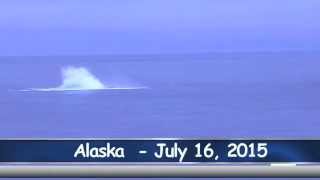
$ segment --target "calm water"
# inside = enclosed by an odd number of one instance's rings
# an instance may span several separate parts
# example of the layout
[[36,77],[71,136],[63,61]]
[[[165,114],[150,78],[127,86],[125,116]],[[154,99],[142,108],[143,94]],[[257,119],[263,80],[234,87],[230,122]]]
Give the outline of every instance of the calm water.
[[[225,54],[182,56],[112,56],[56,57],[2,57],[0,61],[0,118],[1,126],[0,137],[177,137],[320,137],[319,127],[320,107],[320,55],[315,53],[275,53],[271,54]],[[18,90],[32,88],[50,88],[59,86],[61,82],[61,69],[66,66],[83,67],[88,69],[93,75],[107,86],[124,87],[147,86],[148,89],[77,91],[47,92],[31,91],[26,92]]]
[[[200,137],[319,137],[320,115],[320,63],[318,54],[304,53],[293,54],[279,53],[272,54],[244,54],[230,55],[226,54],[189,56],[136,56],[130,57],[124,56],[50,57],[3,57],[0,62],[0,101],[1,137]],[[107,86],[124,87],[147,86],[148,89],[48,92],[23,92],[17,90],[32,88],[50,88],[59,86],[61,82],[61,68],[71,65],[77,67],[85,67],[102,82]]]

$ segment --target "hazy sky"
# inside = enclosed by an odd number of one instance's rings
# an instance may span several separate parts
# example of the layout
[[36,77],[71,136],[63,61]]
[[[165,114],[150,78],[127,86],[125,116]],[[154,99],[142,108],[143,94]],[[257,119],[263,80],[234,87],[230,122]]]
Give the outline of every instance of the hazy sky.
[[320,0],[314,0],[173,0],[45,0],[0,0],[0,55],[40,55],[63,54],[116,54],[139,53],[170,53],[193,52],[238,51],[251,51],[268,50],[272,51],[287,50],[320,50]]

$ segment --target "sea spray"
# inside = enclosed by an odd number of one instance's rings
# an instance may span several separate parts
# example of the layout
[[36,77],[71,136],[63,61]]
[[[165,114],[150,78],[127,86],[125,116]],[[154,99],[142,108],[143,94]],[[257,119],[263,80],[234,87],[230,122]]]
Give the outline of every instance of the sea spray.
[[68,66],[70,67],[63,68],[62,71],[63,82],[62,83],[58,88],[59,89],[64,89],[66,90],[71,89],[75,89],[79,90],[83,89],[90,90],[98,89],[102,89],[106,88],[102,82],[92,74],[90,73],[88,69],[82,67],[78,67]]
[[33,88],[21,90],[22,91],[73,91],[92,90],[125,90],[140,89],[144,89],[148,87],[140,86],[108,86],[104,84],[86,68],[84,67],[80,67],[68,66],[61,69],[62,77],[62,82],[59,86],[51,88]]

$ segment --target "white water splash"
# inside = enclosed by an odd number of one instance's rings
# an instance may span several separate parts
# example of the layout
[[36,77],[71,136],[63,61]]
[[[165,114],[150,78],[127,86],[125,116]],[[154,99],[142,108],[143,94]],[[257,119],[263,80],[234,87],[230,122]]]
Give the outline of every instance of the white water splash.
[[92,90],[120,90],[139,89],[143,89],[147,87],[113,87],[104,85],[100,80],[96,77],[87,69],[83,67],[78,67],[68,66],[70,67],[63,68],[62,71],[62,83],[60,86],[52,88],[33,88],[22,90],[23,91],[71,91]]

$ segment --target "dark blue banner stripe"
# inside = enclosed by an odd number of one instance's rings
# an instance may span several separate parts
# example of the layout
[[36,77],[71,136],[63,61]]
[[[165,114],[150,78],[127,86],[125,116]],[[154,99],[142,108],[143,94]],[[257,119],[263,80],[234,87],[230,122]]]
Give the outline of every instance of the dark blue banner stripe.
[[213,140],[174,140],[162,139],[156,140],[152,139],[148,140],[100,140],[0,140],[0,162],[13,162],[17,163],[22,162],[111,162],[154,163],[177,162],[226,162],[230,163],[237,162],[288,162],[303,163],[307,162],[314,163],[320,162],[320,140]]

